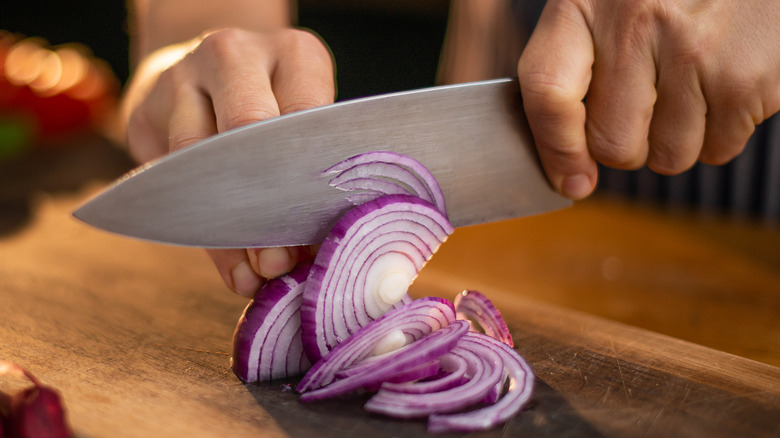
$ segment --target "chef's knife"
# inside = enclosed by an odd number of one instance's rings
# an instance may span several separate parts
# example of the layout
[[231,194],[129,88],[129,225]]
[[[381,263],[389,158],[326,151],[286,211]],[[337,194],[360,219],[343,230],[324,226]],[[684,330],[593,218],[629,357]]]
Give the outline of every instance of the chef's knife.
[[104,230],[142,239],[180,245],[216,248],[280,246],[320,243],[338,218],[353,206],[345,199],[346,193],[328,185],[331,175],[323,175],[322,170],[358,153],[378,150],[393,151],[411,156],[426,166],[441,184],[451,222],[457,227],[547,212],[571,205],[551,188],[541,168],[523,112],[516,80],[502,79],[373,96],[290,114],[222,133],[134,170],[74,212],[75,217]]

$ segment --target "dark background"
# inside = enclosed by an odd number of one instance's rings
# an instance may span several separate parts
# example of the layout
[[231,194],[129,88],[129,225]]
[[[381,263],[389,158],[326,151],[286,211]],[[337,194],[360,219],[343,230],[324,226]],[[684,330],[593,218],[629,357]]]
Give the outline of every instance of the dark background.
[[[314,30],[328,42],[336,58],[339,100],[386,92],[423,87],[434,83],[437,64],[446,24],[447,1],[430,1],[424,6],[414,6],[414,2],[375,2],[304,0],[299,2],[299,25]],[[42,37],[53,45],[75,42],[87,45],[96,56],[109,62],[118,78],[124,83],[129,73],[128,51],[129,27],[125,2],[120,0],[75,0],[52,2],[48,0],[13,0],[5,2],[0,12],[0,29],[27,36]]]

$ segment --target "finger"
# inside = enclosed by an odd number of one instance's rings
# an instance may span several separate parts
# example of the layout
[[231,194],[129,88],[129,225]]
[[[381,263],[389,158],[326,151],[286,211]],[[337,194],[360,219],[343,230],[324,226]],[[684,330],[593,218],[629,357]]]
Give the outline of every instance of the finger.
[[171,110],[171,77],[175,74],[171,71],[165,71],[159,78],[148,94],[135,108],[130,114],[128,121],[126,132],[128,147],[134,159],[140,164],[169,153],[168,134],[168,114]]
[[246,250],[242,249],[220,249],[216,250],[207,250],[224,282],[231,290],[240,295],[248,297],[253,297],[264,281],[255,271],[252,267]]
[[761,109],[745,107],[745,102],[760,102],[760,99],[751,99],[738,92],[729,93],[723,91],[727,87],[718,87],[717,93],[708,93],[705,88],[705,96],[719,96],[719,98],[707,98],[707,110],[704,143],[699,159],[704,163],[718,165],[728,162],[740,153],[744,148],[749,138],[754,132],[756,123],[761,122],[752,115],[761,113]]
[[129,118],[126,131],[126,140],[131,157],[138,163],[144,163],[153,159],[160,157],[168,152],[168,145],[165,140],[167,137],[167,132],[160,129],[153,123],[143,107],[139,107]]
[[620,10],[614,11],[610,26],[596,40],[597,54],[593,68],[593,77],[586,100],[587,114],[587,139],[590,152],[594,160],[611,167],[626,169],[635,169],[645,164],[649,148],[648,137],[656,95],[656,71],[650,39],[647,35],[651,30],[645,31],[642,25],[631,20],[621,20]]
[[272,80],[274,93],[276,97],[281,114],[285,114],[328,104],[333,103],[335,96],[335,86],[332,55],[321,40],[316,36],[306,31],[294,31],[285,41],[281,48],[286,54],[275,68]]
[[198,89],[192,86],[182,86],[177,89],[177,96],[174,101],[175,103],[170,115],[168,134],[169,148],[171,152],[184,148],[209,137],[217,133],[215,118],[210,99]]
[[654,108],[649,137],[650,148],[647,160],[648,166],[657,173],[671,175],[681,173],[694,165],[703,146],[707,107],[696,71],[690,64],[679,64],[677,65],[660,65],[659,70],[659,79],[656,87],[658,95]]
[[247,252],[250,264],[254,271],[262,277],[268,279],[275,278],[291,271],[297,263],[299,258],[299,247],[280,247],[278,248],[261,248],[247,249]]
[[589,195],[596,186],[597,168],[587,149],[585,130],[585,107],[582,101],[588,89],[593,61],[593,48],[591,34],[581,11],[567,1],[550,1],[544,9],[540,20],[523,53],[518,65],[518,73],[524,106],[543,166],[552,185],[564,195],[574,199],[580,199]]
[[[194,55],[205,58],[198,64],[210,70],[203,75],[205,91],[211,98],[218,132],[222,132],[255,122],[264,120],[281,115],[272,89],[270,75],[274,67],[272,51],[268,48],[270,37],[261,37],[236,29],[226,29],[210,34],[204,38]],[[249,45],[262,46],[263,50],[256,52],[258,56],[248,57],[242,52],[236,51],[236,47],[245,47]],[[220,62],[212,62],[216,58]]]

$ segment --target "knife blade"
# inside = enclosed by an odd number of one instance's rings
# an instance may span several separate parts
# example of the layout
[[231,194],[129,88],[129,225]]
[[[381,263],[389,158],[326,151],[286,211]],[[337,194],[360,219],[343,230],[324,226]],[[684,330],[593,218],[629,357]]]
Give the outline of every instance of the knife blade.
[[328,167],[359,153],[377,150],[393,151],[414,157],[429,169],[443,189],[450,221],[457,227],[490,222],[551,211],[569,206],[572,202],[557,194],[548,183],[538,160],[520,100],[518,82],[509,78],[378,95],[347,101],[277,117],[222,133],[142,166],[128,173],[74,212],[74,217],[103,230],[136,238],[177,245],[216,248],[287,246],[320,243],[337,220],[352,206],[345,198],[345,193],[328,185],[329,176],[322,173]]

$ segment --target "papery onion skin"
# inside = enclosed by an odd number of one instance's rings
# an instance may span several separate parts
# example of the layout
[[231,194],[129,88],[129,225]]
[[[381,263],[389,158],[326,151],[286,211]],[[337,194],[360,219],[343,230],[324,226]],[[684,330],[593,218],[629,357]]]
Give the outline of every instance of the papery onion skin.
[[244,382],[250,382],[298,376],[310,368],[311,364],[303,351],[300,329],[300,309],[304,284],[310,269],[310,263],[306,262],[299,265],[288,274],[271,280],[265,283],[246,307],[236,326],[233,338],[233,354],[231,358],[231,366],[235,374]]
[[398,302],[394,304],[385,302],[367,287],[377,274],[372,267],[392,256],[404,261],[402,274],[406,276],[404,289],[408,286],[419,271],[436,250],[454,229],[445,216],[434,206],[428,202],[409,195],[386,195],[354,208],[338,221],[318,251],[306,283],[301,311],[304,348],[310,360],[315,363],[342,341],[388,310],[412,301],[404,291]]

